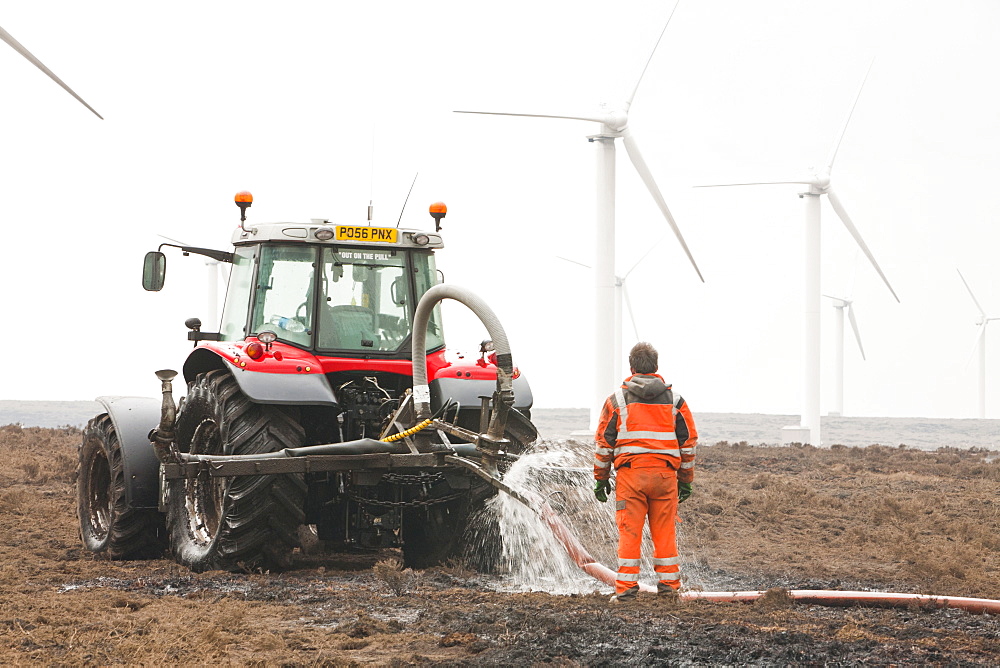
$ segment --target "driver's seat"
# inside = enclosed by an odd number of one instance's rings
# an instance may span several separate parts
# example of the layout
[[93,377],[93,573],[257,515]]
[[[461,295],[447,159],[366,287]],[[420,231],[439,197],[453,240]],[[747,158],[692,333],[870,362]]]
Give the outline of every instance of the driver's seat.
[[336,305],[322,311],[320,335],[321,346],[342,349],[364,349],[369,347],[362,344],[363,340],[373,342],[370,348],[379,349],[379,339],[375,326],[375,318],[374,313],[370,308],[353,305]]

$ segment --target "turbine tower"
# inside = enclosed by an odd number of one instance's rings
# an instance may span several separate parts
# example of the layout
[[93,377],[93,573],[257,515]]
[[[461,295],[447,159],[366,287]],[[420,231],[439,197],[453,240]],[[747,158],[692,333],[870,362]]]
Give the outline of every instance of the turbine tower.
[[613,317],[608,319],[607,314],[616,312],[615,225],[616,139],[622,138],[627,154],[683,249],[700,279],[705,281],[648,167],[628,126],[628,112],[644,75],[679,3],[674,7],[629,97],[619,106],[612,108],[602,104],[600,109],[593,112],[550,114],[480,111],[455,111],[462,113],[582,120],[599,123],[597,133],[586,138],[597,146],[596,195],[596,226],[594,272],[595,306],[593,378],[594,382],[590,416],[590,427],[595,429],[600,409],[607,395],[622,379],[620,374],[615,374],[616,364],[620,368],[622,353],[620,345],[620,324],[616,331]]
[[978,329],[972,355],[969,361],[974,357],[978,357],[978,379],[977,384],[978,390],[977,417],[981,419],[985,418],[986,374],[986,331],[989,321],[1000,319],[1000,317],[988,317],[961,272],[957,270],[961,279],[981,315],[976,322]]
[[808,190],[798,194],[805,204],[804,293],[802,411],[800,426],[783,428],[784,443],[799,442],[821,445],[820,410],[820,320],[821,274],[820,196],[826,195],[833,209],[897,301],[898,297],[831,186],[831,172],[838,150],[871,69],[870,63],[823,169],[814,170],[807,176],[778,181],[766,181],[747,183],[714,184],[709,187],[747,185],[800,184],[808,186]]
[[99,114],[56,75],[37,58],[32,54],[6,31],[0,26],[0,39],[8,44],[14,49],[48,76],[99,118],[103,120],[103,117]]
[[843,416],[844,405],[844,316],[846,312],[855,336],[863,360],[866,359],[858,327],[853,308],[853,300],[835,297],[830,295],[823,295],[833,301],[833,306],[836,311],[836,316],[834,328],[835,336],[834,348],[835,352],[835,369],[834,408],[828,414],[832,416]]

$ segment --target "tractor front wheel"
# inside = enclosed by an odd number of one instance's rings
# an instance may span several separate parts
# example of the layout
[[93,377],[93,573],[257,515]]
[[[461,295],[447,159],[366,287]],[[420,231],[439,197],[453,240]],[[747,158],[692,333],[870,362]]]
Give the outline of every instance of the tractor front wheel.
[[153,509],[134,509],[127,502],[123,456],[119,438],[109,414],[104,413],[90,420],[83,434],[83,441],[80,448],[77,475],[77,512],[83,544],[87,550],[115,560],[153,558],[160,556],[164,548],[164,531],[162,517]]
[[[171,549],[176,560],[196,571],[213,570],[265,570],[288,567],[292,550],[298,543],[297,531],[304,519],[305,482],[300,474],[279,474],[228,478],[211,476],[206,470],[192,477],[168,481],[167,520]],[[303,429],[287,408],[253,403],[240,390],[229,371],[214,370],[197,376],[189,386],[188,394],[178,416],[176,444],[181,451],[193,454],[238,455],[265,453],[302,445],[304,441]]]

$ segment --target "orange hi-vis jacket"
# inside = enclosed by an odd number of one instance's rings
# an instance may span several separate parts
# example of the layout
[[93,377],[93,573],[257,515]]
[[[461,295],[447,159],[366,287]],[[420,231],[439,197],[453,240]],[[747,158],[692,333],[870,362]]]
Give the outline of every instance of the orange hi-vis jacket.
[[634,374],[625,380],[622,385],[605,401],[595,435],[596,449],[594,476],[596,480],[609,480],[612,465],[616,470],[625,465],[636,468],[644,468],[668,466],[675,470],[679,482],[692,482],[694,477],[694,464],[697,441],[697,432],[691,412],[683,398],[673,392],[672,388],[658,374]]

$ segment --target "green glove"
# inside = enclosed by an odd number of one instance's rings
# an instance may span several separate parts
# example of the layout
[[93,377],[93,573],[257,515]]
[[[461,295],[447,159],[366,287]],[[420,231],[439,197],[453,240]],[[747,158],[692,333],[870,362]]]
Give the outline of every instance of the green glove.
[[602,503],[606,502],[608,498],[608,494],[612,489],[611,484],[609,480],[596,480],[594,488],[594,493],[597,500]]
[[692,493],[692,483],[682,482],[678,482],[678,503],[682,503],[690,497]]

